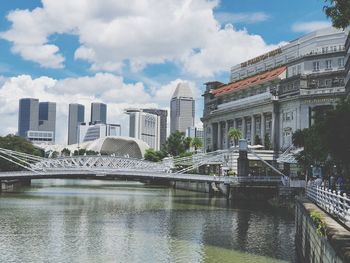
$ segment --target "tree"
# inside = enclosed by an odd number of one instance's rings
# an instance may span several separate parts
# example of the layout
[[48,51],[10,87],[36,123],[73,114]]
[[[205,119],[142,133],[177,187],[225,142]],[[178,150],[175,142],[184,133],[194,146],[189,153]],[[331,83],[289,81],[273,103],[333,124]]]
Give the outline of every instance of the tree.
[[203,145],[202,140],[200,138],[196,137],[194,139],[193,137],[192,144],[193,148],[194,146],[195,152],[196,154],[199,147],[200,149]]
[[68,148],[64,148],[63,150],[62,148],[61,155],[64,156],[70,156],[71,152]]
[[259,135],[255,135],[254,140],[254,145],[261,145],[262,144],[261,137],[260,139]]
[[269,134],[265,134],[264,141],[264,146],[266,150],[271,150],[272,148],[272,146]]
[[348,26],[350,25],[350,0],[325,0],[325,3],[327,3],[324,7],[324,11],[326,15],[326,16],[332,20],[332,25],[337,28],[342,28],[343,30]]
[[236,146],[238,144],[238,140],[242,138],[242,132],[238,129],[234,128],[230,128],[229,132],[228,130],[228,135],[231,140],[234,140],[234,145]]
[[158,162],[160,161],[165,157],[163,152],[161,151],[157,151],[151,148],[149,149],[147,149],[144,156],[144,159],[149,161]]
[[327,112],[323,122],[321,122],[317,128],[320,134],[320,141],[326,148],[335,161],[339,163],[344,169],[346,174],[350,177],[350,98],[342,101],[337,105],[336,109]]
[[191,149],[193,139],[190,137],[186,137],[183,142],[184,144],[184,146],[186,150],[190,150],[190,147]]
[[[43,156],[43,152],[37,148],[35,148],[33,144],[29,141],[28,141],[21,137],[13,135],[8,135],[4,137],[0,137],[0,148],[3,148],[15,151],[29,154],[39,156]],[[7,171],[22,170],[24,169],[20,166],[10,162],[0,157],[0,171]],[[0,154],[1,157],[3,155],[1,154]]]
[[173,156],[177,156],[185,152],[185,143],[184,145],[185,134],[181,132],[177,131],[175,131],[169,136],[165,144],[165,148],[164,150],[168,153]]

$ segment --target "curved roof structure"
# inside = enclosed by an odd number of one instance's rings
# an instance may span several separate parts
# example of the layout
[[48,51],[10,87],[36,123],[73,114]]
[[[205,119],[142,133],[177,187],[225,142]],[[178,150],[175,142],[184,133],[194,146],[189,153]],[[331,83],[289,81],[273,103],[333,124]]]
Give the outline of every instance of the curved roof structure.
[[108,136],[106,137],[97,139],[93,141],[84,142],[79,144],[69,145],[41,145],[38,147],[44,148],[45,151],[54,151],[61,152],[65,148],[69,149],[72,152],[78,149],[83,149],[88,150],[95,151],[100,153],[109,155],[114,154],[118,156],[127,156],[133,158],[143,158],[146,150],[150,147],[147,144],[141,140],[129,137],[115,136]]

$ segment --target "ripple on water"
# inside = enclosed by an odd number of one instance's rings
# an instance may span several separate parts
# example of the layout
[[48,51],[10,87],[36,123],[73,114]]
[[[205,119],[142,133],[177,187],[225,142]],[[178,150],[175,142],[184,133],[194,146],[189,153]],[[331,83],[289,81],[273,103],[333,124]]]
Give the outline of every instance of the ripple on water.
[[124,182],[72,181],[57,180],[52,183],[45,181],[36,181],[33,186],[17,193],[2,194],[0,198],[0,262],[255,262],[294,262],[294,227],[293,218],[262,209],[249,209],[233,208],[227,205],[225,199],[208,199],[207,195],[163,188],[144,187],[139,184],[129,184]]

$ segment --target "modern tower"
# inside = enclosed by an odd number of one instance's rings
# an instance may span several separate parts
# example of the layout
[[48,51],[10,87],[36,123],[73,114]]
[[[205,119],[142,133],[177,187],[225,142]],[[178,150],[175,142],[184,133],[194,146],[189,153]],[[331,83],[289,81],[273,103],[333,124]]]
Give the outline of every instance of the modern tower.
[[95,123],[97,122],[101,123],[106,124],[107,114],[107,105],[103,103],[91,103],[91,123]]
[[127,109],[126,112],[130,117],[129,128],[129,136],[134,138],[143,140],[145,142],[152,148],[156,150],[160,150],[160,116],[153,114],[145,112],[141,109]]
[[39,117],[39,101],[38,99],[30,98],[24,98],[19,100],[19,107],[18,128],[18,135],[25,138],[27,135],[27,131],[32,130],[38,130],[39,122],[38,115]]
[[39,125],[38,130],[41,131],[50,131],[54,133],[55,133],[56,123],[56,103],[52,102],[40,102],[39,105]]
[[167,137],[167,118],[168,114],[167,110],[157,109],[143,109],[143,112],[154,114],[160,117],[160,146],[164,145],[166,141]]
[[187,83],[179,83],[177,86],[170,103],[170,132],[172,133],[177,130],[181,132],[185,132],[188,127],[194,126],[195,112],[195,102],[190,88]]
[[56,103],[48,102],[43,102],[39,103],[39,99],[25,98],[24,99],[20,99],[19,104],[18,132],[18,135],[31,141],[34,143],[43,143],[47,144],[54,143],[55,139],[56,117]]
[[80,124],[84,122],[84,116],[85,108],[83,105],[75,103],[71,103],[73,104],[69,104],[68,128],[68,145],[75,144],[78,142],[78,132],[80,125]]

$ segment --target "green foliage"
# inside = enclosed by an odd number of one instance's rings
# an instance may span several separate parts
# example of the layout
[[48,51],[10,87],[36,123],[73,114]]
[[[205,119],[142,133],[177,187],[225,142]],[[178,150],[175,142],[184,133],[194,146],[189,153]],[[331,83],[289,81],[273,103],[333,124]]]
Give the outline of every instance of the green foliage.
[[228,130],[228,135],[230,139],[234,140],[234,144],[237,145],[238,145],[238,140],[242,138],[242,132],[238,129],[234,128],[230,128],[229,132]]
[[177,156],[186,151],[185,143],[184,142],[185,138],[185,134],[181,132],[177,131],[175,131],[169,136],[165,144],[164,151],[173,156]]
[[195,152],[197,152],[198,148],[204,147],[203,146],[203,144],[201,139],[197,137],[195,137],[195,139],[194,137],[192,141],[192,145],[195,149]]
[[184,152],[179,155],[180,159],[182,157],[188,157],[193,155],[193,153],[191,152]]
[[298,162],[305,168],[318,163],[322,163],[327,164],[329,155],[333,158],[333,163],[337,163],[341,169],[343,169],[347,178],[350,174],[350,98],[339,102],[336,108],[325,112],[316,116],[314,124],[308,129],[296,131],[293,135],[293,144],[299,147],[304,147],[304,149],[297,157]]
[[161,151],[157,151],[151,148],[149,149],[147,149],[144,156],[144,159],[149,161],[158,162],[162,160],[166,155]]
[[317,234],[323,237],[327,236],[326,235],[326,224],[324,220],[324,218],[320,212],[316,211],[312,211],[310,214],[310,216],[312,220],[316,227],[316,230]]
[[262,143],[261,139],[259,135],[255,135],[254,140],[254,145],[261,145]]
[[100,152],[89,150],[83,149],[79,149],[79,151],[77,150],[76,149],[73,153],[74,156],[92,155],[98,155],[99,153]]
[[350,0],[325,0],[325,3],[327,3],[324,7],[324,11],[327,17],[331,18],[333,26],[337,28],[342,28],[343,30],[348,26],[350,25]]
[[68,148],[64,148],[61,152],[61,155],[64,156],[70,156],[71,152]]
[[346,100],[342,101],[337,105],[336,109],[328,112],[325,117],[323,122],[318,127],[320,133],[321,141],[330,154],[333,158],[333,159],[342,164],[349,176],[350,154],[350,97]]
[[[38,156],[43,156],[43,152],[40,150],[34,147],[32,143],[28,141],[21,137],[13,135],[8,135],[4,137],[0,137],[0,148],[3,148],[11,150],[25,153]],[[0,158],[0,171],[6,171],[23,170],[23,168],[6,160],[2,158]]]
[[264,141],[264,146],[266,150],[271,150],[272,148],[272,146],[269,134],[265,134]]
[[183,142],[185,149],[185,150],[189,150],[191,148],[193,139],[190,137],[186,137],[183,141]]

